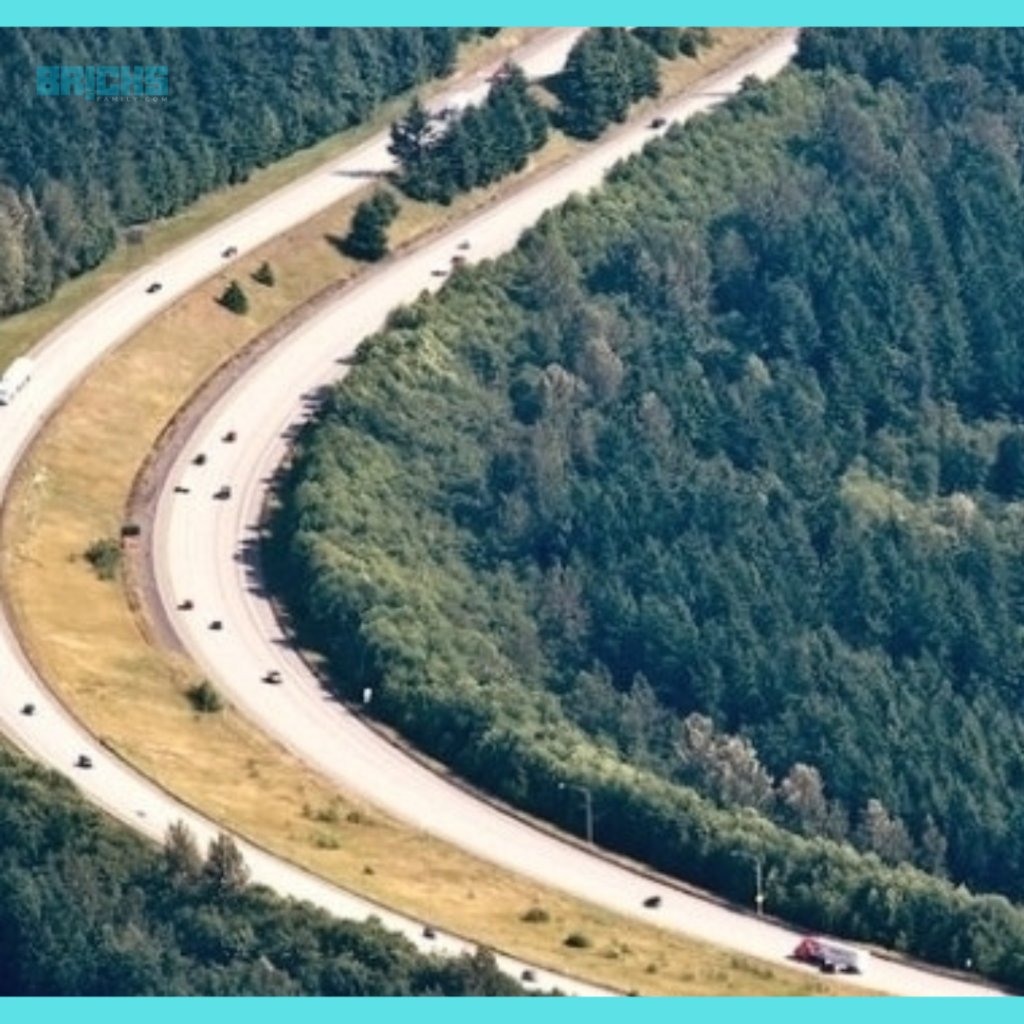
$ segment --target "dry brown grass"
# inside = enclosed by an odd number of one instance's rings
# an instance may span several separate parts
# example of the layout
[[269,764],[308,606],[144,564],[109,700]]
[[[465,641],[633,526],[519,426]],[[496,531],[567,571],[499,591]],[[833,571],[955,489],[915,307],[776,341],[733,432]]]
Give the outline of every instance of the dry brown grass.
[[[80,556],[92,540],[116,534],[132,478],[165,424],[200,381],[265,327],[356,267],[339,256],[324,235],[344,233],[354,198],[296,228],[230,269],[241,280],[265,258],[273,264],[279,283],[272,289],[248,286],[254,307],[246,318],[235,317],[213,304],[230,275],[219,275],[179,302],[96,368],[41,436],[21,468],[0,523],[5,558],[2,581],[27,648],[43,675],[78,716],[119,755],[225,826],[330,880],[489,945],[602,984],[648,994],[835,994],[846,990],[840,984],[724,952],[588,906],[472,858],[333,789],[230,708],[213,717],[194,714],[184,695],[199,674],[186,658],[155,649],[147,641],[117,585],[98,581]],[[400,245],[490,199],[484,194],[462,199],[444,212],[407,203],[393,233]],[[563,160],[572,147],[561,139],[535,161],[540,167]],[[520,919],[531,906],[544,906],[550,921],[531,925]],[[591,947],[572,951],[563,942],[572,931],[589,936]],[[192,218],[196,231],[218,217]]]

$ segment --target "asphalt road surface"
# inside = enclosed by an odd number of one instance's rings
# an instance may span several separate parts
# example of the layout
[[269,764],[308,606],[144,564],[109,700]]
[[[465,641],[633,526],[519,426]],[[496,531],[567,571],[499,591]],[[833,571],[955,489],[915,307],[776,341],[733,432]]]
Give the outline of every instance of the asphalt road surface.
[[[798,941],[798,934],[663,885],[522,823],[424,769],[324,695],[281,636],[247,555],[267,482],[285,450],[290,427],[309,413],[303,397],[345,372],[339,362],[384,321],[387,311],[427,288],[438,288],[455,252],[476,261],[511,249],[522,230],[573,192],[597,186],[606,170],[658,133],[644,126],[625,126],[572,165],[519,192],[450,233],[376,270],[323,314],[303,325],[247,374],[204,418],[168,483],[189,486],[189,495],[167,493],[161,501],[154,536],[160,587],[171,610],[185,596],[195,603],[194,611],[174,618],[184,644],[234,704],[322,773],[393,813],[494,862],[623,913],[779,963]],[[101,299],[40,347],[35,378],[13,406],[0,410],[0,487],[44,415],[99,356],[136,329],[160,307],[224,266],[219,252],[230,245],[246,250],[315,213],[361,184],[363,172],[387,168],[386,140],[379,138],[178,250]],[[34,756],[73,776],[90,799],[158,839],[172,820],[184,819],[204,842],[215,829],[108,755],[50,699],[22,657],[6,621],[2,624],[0,725]],[[703,85],[701,92],[657,111],[671,123],[713,106],[750,74],[768,77],[786,64],[794,46],[790,36]],[[366,917],[370,906],[245,846],[254,877],[288,893],[304,896],[347,916]],[[992,994],[989,989],[878,959],[863,983],[899,994]],[[556,30],[533,47],[536,59],[556,68],[575,30]],[[375,910],[383,919],[425,944],[421,925]],[[588,988],[538,971],[538,984],[588,992]],[[81,751],[93,756],[94,770],[75,770],[72,763]],[[271,668],[282,672],[283,684],[269,687],[260,680]],[[230,501],[214,501],[213,492],[226,483],[234,490]],[[642,902],[655,893],[663,898],[658,911],[643,910]],[[17,713],[26,700],[40,708],[30,719]],[[198,449],[209,455],[203,468],[189,464]],[[154,296],[144,290],[152,279],[165,286]],[[229,446],[219,440],[231,428],[239,439]],[[213,617],[225,623],[220,633],[206,628]],[[452,91],[466,93],[465,80]]]

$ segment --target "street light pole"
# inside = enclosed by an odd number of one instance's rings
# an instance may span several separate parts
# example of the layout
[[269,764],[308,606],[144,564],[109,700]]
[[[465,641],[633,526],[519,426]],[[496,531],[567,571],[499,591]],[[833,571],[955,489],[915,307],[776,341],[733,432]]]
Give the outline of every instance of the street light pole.
[[582,794],[584,800],[586,841],[590,845],[594,845],[594,832],[593,799],[591,790],[584,786],[561,782],[559,785],[559,790],[571,789]]

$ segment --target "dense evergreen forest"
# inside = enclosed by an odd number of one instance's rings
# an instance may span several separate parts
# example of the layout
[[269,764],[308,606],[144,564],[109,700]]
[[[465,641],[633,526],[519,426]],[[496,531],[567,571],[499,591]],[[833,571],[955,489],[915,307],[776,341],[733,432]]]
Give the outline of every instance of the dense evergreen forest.
[[[244,180],[252,170],[367,119],[383,100],[452,69],[459,41],[478,30],[446,28],[150,29],[46,29],[0,28],[0,88],[5,99],[0,108],[0,316],[43,302],[62,281],[98,264],[112,250],[120,227],[168,216],[213,189]],[[36,67],[43,65],[98,65],[166,65],[170,95],[163,101],[98,102],[82,97],[36,96]]]
[[498,970],[489,951],[456,958],[421,955],[410,942],[374,922],[356,923],[336,920],[308,905],[283,900],[264,888],[246,884],[246,870],[234,844],[223,836],[203,855],[185,828],[174,826],[160,852],[87,807],[68,782],[0,749],[0,996],[256,995],[419,996],[523,995],[523,989]]
[[749,904],[755,858],[764,862],[769,912],[1024,986],[1024,865],[1024,683],[1024,191],[1024,30],[808,30],[795,69],[668,136],[616,170],[604,191],[545,218],[505,260],[453,274],[443,293],[396,312],[300,443],[273,527],[269,563],[301,629],[329,655],[343,694],[374,686],[374,709],[417,743],[506,798],[579,830],[579,798],[562,780],[592,790],[598,840]]

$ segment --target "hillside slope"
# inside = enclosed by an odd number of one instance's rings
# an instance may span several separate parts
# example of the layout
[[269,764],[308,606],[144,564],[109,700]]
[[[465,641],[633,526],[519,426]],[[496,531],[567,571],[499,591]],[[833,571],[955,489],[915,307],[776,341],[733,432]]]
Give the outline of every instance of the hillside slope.
[[299,619],[332,660],[347,694],[373,685],[376,709],[415,741],[506,798],[565,822],[579,810],[559,780],[588,786],[602,811],[601,840],[726,894],[746,899],[751,856],[764,860],[774,911],[812,927],[835,929],[1023,984],[1024,916],[1001,897],[972,898],[965,886],[1021,897],[1024,832],[1016,803],[1024,741],[1019,705],[1024,451],[1020,289],[1023,282],[1020,31],[820,32],[805,35],[799,70],[657,145],[619,170],[604,193],[546,219],[508,260],[455,276],[443,296],[399,312],[302,443],[276,526],[276,571]]

